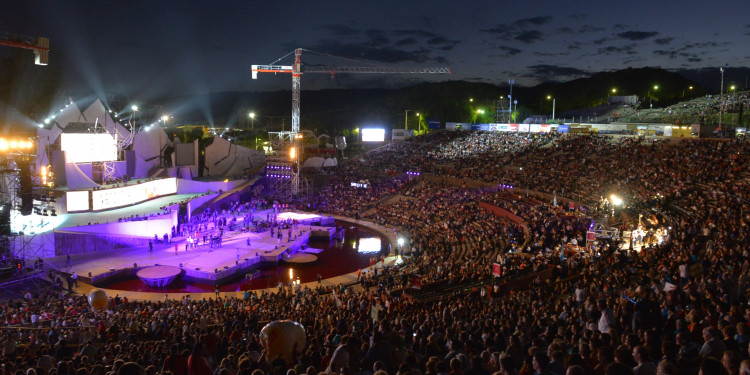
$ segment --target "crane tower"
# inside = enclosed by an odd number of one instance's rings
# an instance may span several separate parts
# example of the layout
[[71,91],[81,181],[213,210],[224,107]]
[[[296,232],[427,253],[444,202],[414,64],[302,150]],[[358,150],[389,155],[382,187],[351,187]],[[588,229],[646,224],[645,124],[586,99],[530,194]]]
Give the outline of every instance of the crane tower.
[[12,34],[4,32],[0,32],[0,45],[33,50],[35,57],[35,65],[47,65],[49,58],[49,39],[45,37],[41,37],[31,38]]

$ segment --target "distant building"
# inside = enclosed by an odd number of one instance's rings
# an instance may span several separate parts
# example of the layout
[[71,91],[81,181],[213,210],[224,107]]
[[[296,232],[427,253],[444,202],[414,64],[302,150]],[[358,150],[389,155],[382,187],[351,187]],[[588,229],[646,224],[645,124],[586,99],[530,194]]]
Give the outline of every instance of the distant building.
[[638,102],[638,97],[635,95],[631,95],[627,96],[609,96],[608,99],[608,105],[636,105]]

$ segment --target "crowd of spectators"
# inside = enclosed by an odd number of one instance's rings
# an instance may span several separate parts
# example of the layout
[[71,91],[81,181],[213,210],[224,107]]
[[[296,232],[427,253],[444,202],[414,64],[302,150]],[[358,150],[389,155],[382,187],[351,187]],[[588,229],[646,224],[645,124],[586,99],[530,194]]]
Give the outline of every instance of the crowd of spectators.
[[[284,289],[274,293],[246,293],[245,298],[191,299],[134,302],[114,297],[106,310],[91,314],[84,296],[44,293],[9,301],[0,306],[3,375],[123,374],[224,375],[243,374],[448,374],[743,374],[749,372],[750,314],[749,302],[750,273],[750,147],[747,142],[687,140],[670,142],[596,136],[514,135],[465,132],[438,132],[379,149],[348,165],[317,198],[317,209],[354,216],[369,211],[369,218],[405,234],[413,250],[400,270],[389,270],[367,288],[344,287]],[[578,242],[590,225],[597,201],[615,191],[633,208],[649,216],[646,225],[669,227],[667,241],[646,243],[640,252],[617,250],[616,241],[605,242],[592,257],[580,258],[567,276],[533,283],[529,289],[490,297],[482,293],[446,294],[430,302],[407,298],[399,290],[409,282],[396,282],[405,271],[422,274],[425,285],[447,279],[464,280],[489,276],[492,262],[507,264],[532,262],[536,267],[563,266],[560,252],[566,243]],[[308,339],[295,364],[265,357],[258,333],[265,321],[291,319],[305,325]],[[591,209],[569,212],[547,202],[523,196],[526,188],[584,202]],[[496,189],[476,189],[430,182],[427,175],[483,181]],[[487,203],[522,219],[521,223],[490,213],[479,206]],[[368,179],[369,188],[350,188],[349,182]],[[404,177],[409,170],[423,172],[423,178]],[[512,190],[496,188],[499,184],[516,186]]]
[[742,117],[738,113],[750,104],[750,92],[734,92],[726,93],[722,96],[716,95],[709,95],[680,102],[676,104],[658,108],[651,108],[647,106],[642,108],[634,107],[620,107],[616,109],[617,116],[610,117],[613,120],[624,122],[645,122],[688,125],[696,123],[718,125],[719,114],[723,114],[723,124],[735,126],[747,126],[733,123]]

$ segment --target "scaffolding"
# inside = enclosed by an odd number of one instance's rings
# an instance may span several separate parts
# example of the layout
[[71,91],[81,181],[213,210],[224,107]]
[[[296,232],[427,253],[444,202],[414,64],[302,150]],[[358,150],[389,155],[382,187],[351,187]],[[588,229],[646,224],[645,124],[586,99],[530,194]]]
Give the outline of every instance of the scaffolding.
[[56,216],[55,210],[51,208],[54,198],[46,187],[39,186],[39,177],[32,174],[32,191],[31,198],[33,203],[32,212],[28,215],[22,215],[21,167],[22,163],[30,163],[36,155],[26,154],[9,154],[0,156],[0,217],[0,251],[2,255],[2,268],[6,270],[13,270],[3,274],[4,281],[15,281],[24,280],[34,276],[41,272],[41,259],[55,255],[48,251],[46,244],[50,243],[51,229],[51,220],[44,216]]
[[273,199],[285,202],[306,201],[309,199],[311,191],[311,184],[309,180],[302,175],[302,170],[300,161],[302,160],[302,149],[300,139],[297,133],[289,131],[284,131],[280,132],[269,132],[269,143],[271,146],[271,151],[266,157],[266,169],[265,173],[268,196]]
[[506,97],[501,97],[495,101],[495,123],[506,124],[511,123],[512,115],[511,117],[512,108],[511,110],[510,100]]

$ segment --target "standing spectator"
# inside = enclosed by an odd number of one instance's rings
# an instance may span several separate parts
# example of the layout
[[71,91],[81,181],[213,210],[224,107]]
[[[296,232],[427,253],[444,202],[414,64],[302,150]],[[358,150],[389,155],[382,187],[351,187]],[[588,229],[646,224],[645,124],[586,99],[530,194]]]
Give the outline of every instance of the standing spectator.
[[613,310],[607,306],[606,300],[602,299],[597,302],[598,311],[602,312],[598,323],[598,330],[602,333],[609,333],[614,327],[615,322],[615,318]]
[[194,347],[192,353],[188,359],[187,366],[188,375],[212,375],[211,369],[206,362],[205,358],[203,357],[205,353],[205,348],[203,343],[197,342]]
[[700,357],[704,358],[708,357],[721,358],[726,349],[724,344],[718,336],[714,329],[710,327],[703,328],[703,335],[704,343],[700,351]]

